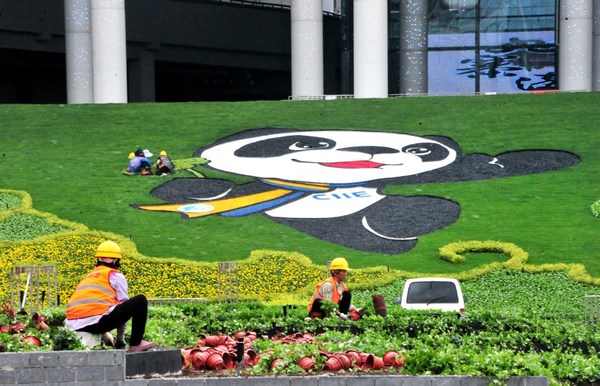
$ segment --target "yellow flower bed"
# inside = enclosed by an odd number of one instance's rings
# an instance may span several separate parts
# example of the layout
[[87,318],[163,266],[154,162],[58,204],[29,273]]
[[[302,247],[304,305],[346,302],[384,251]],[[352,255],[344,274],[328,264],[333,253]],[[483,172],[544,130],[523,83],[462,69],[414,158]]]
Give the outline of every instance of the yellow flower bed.
[[[161,259],[141,258],[126,241],[117,240],[123,247],[122,271],[128,279],[131,295],[142,293],[151,298],[185,298],[189,297],[216,298],[223,294],[238,293],[240,298],[257,299],[300,292],[305,293],[317,283],[328,276],[324,267],[315,265],[306,257],[300,254],[271,251],[254,251],[248,260],[237,262],[237,272],[220,272],[217,263],[200,263],[171,259]],[[61,304],[65,303],[80,278],[95,266],[94,256],[97,245],[107,238],[97,235],[85,234],[44,239],[38,242],[27,242],[0,243],[0,273],[0,299],[10,298],[10,268],[14,265],[34,265],[57,264],[59,283],[58,288]]]

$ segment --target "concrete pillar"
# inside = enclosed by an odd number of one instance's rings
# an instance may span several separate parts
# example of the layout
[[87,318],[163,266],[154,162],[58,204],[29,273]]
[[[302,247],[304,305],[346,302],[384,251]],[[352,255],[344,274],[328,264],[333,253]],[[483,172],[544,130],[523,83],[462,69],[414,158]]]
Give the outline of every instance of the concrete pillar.
[[590,91],[592,88],[592,18],[593,0],[560,0],[559,39],[559,72],[558,77],[560,91]]
[[592,91],[600,91],[600,0],[594,0],[593,5],[593,45],[592,52],[593,50],[592,61]]
[[65,39],[67,103],[72,104],[93,103],[93,76],[92,53],[91,10],[91,4],[90,0],[64,0],[65,24]]
[[94,103],[127,103],[127,64],[125,18],[125,0],[91,0],[92,8],[92,33],[93,57]]
[[388,27],[387,0],[354,0],[354,98],[388,98]]
[[130,60],[128,68],[128,79],[130,100],[136,102],[156,102],[155,89],[155,58],[153,50],[142,49],[135,57],[133,60]]
[[323,95],[324,72],[323,49],[323,5],[322,0],[291,0],[291,21],[292,95],[292,99]]
[[428,0],[404,0],[400,2],[400,72],[399,93],[428,93]]

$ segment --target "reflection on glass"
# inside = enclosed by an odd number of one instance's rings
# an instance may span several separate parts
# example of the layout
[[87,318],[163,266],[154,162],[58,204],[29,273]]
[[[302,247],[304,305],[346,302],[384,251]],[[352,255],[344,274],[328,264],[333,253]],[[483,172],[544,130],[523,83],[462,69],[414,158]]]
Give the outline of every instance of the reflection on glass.
[[555,0],[432,0],[430,4],[429,35],[429,94],[484,92],[508,92],[556,89]]

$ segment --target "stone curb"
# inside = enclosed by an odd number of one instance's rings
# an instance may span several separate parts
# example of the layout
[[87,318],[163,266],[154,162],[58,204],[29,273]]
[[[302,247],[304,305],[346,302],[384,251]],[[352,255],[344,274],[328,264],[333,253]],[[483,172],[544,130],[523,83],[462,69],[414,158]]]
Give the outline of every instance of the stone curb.
[[[360,375],[332,374],[317,376],[214,377],[194,378],[177,377],[181,372],[181,357],[178,350],[161,350],[127,354],[122,349],[101,351],[66,351],[11,353],[0,353],[0,385],[52,385],[81,386],[85,385],[112,386],[165,386],[170,385],[193,386],[418,386],[488,386],[492,379],[485,377],[449,376]],[[506,381],[506,386],[548,386],[549,382],[546,377],[511,377]],[[139,374],[134,377],[126,374]]]

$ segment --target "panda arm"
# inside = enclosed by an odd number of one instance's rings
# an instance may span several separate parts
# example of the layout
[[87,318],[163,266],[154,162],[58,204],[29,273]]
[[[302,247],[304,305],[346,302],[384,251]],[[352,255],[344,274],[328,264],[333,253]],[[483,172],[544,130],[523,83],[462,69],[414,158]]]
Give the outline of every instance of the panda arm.
[[186,203],[226,197],[235,197],[255,193],[268,188],[263,184],[254,182],[242,185],[237,185],[233,182],[225,180],[211,179],[183,178],[177,178],[157,187],[151,191],[151,196],[173,203]]
[[558,170],[575,165],[580,162],[579,156],[565,151],[541,150],[509,151],[495,156],[479,153],[470,154],[441,169],[405,177],[400,179],[402,183],[426,183],[472,181],[523,175]]

